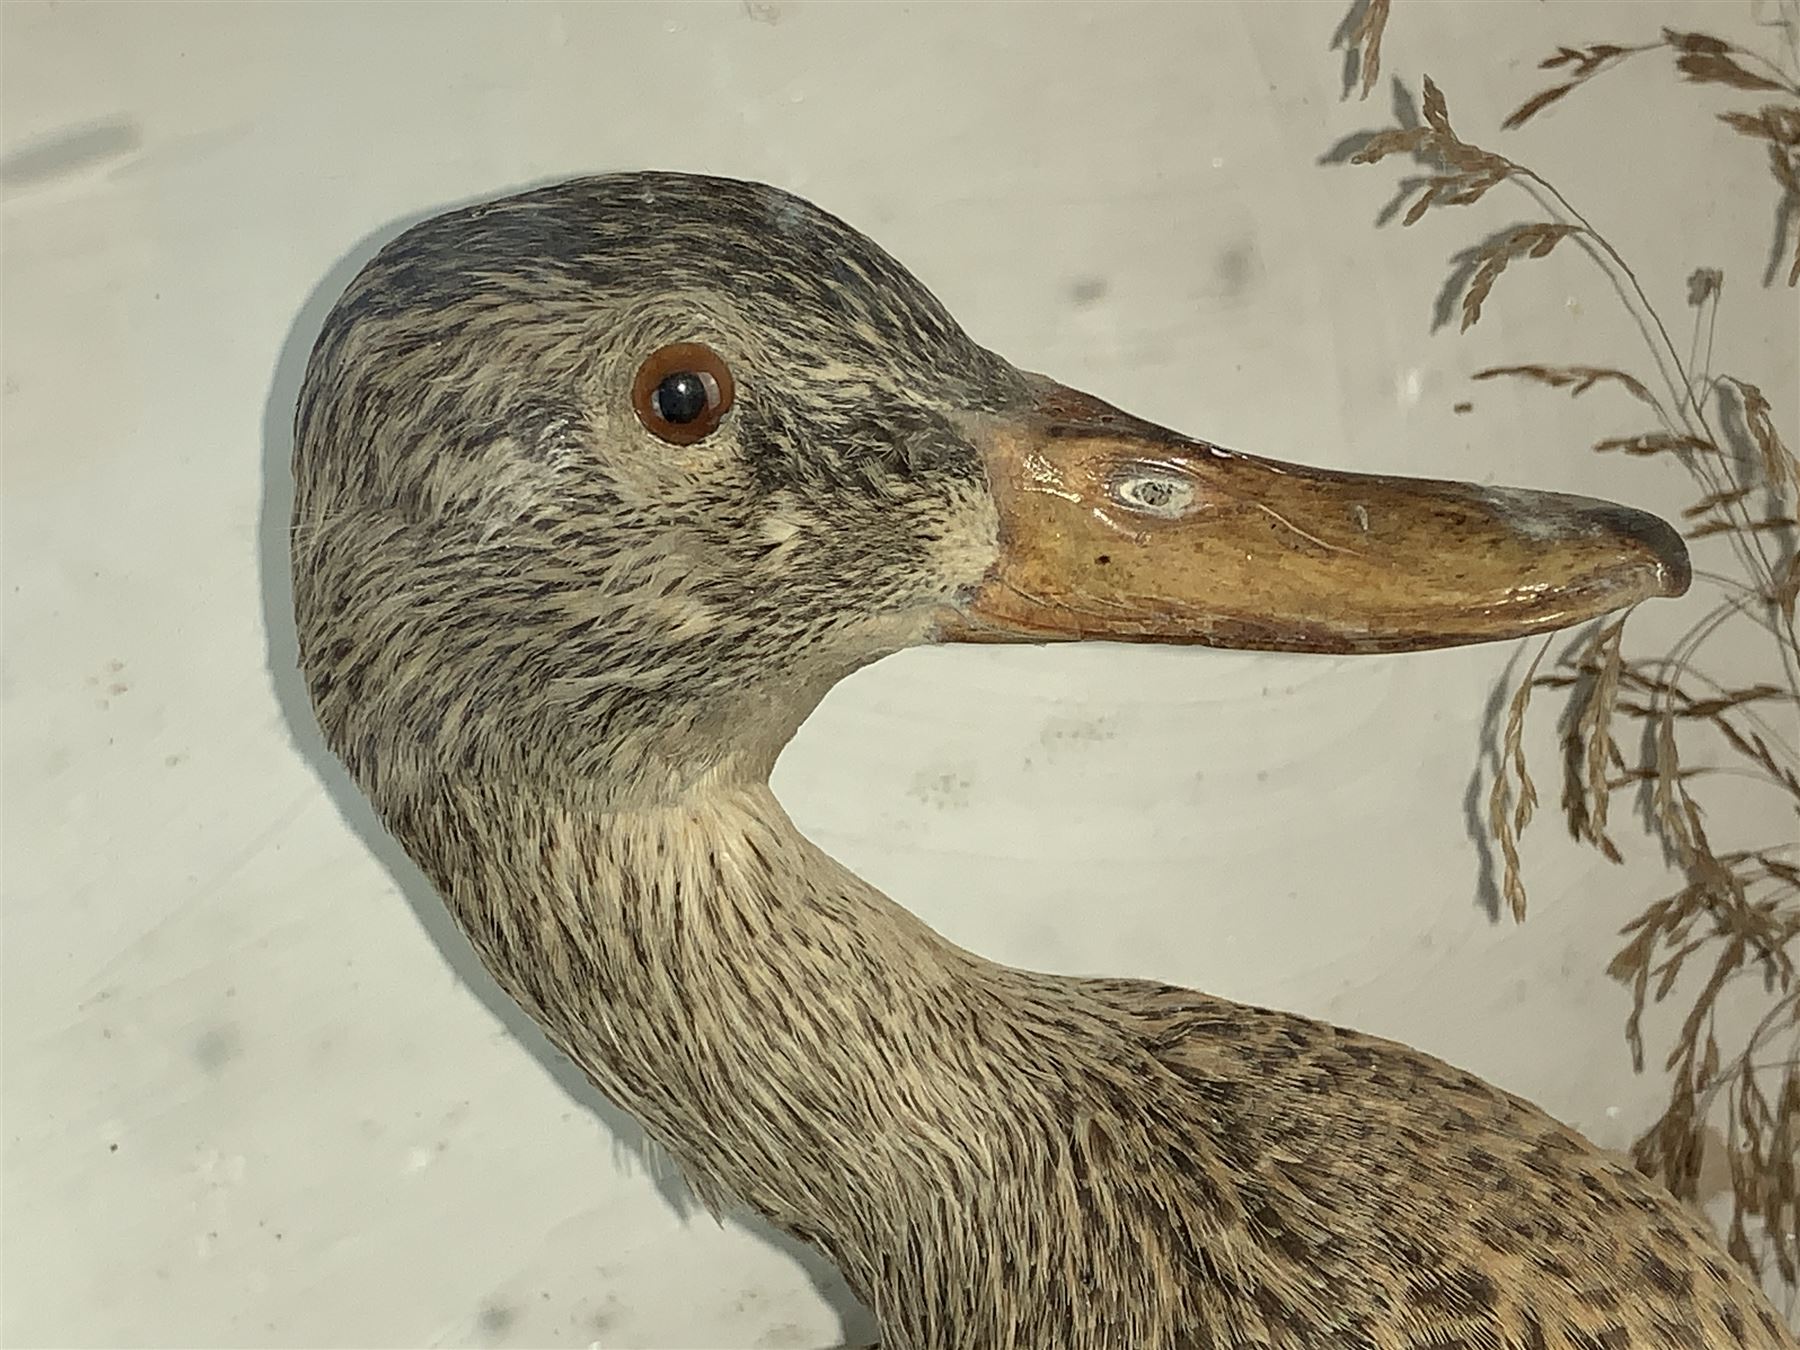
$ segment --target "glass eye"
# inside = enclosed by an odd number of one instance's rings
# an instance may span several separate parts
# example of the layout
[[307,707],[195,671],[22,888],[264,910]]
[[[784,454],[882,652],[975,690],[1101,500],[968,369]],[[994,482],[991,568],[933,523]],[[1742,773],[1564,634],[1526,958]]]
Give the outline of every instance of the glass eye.
[[633,385],[633,405],[640,422],[660,439],[673,444],[694,444],[713,432],[733,404],[734,384],[728,367],[713,349],[698,343],[676,343],[656,350],[640,367]]

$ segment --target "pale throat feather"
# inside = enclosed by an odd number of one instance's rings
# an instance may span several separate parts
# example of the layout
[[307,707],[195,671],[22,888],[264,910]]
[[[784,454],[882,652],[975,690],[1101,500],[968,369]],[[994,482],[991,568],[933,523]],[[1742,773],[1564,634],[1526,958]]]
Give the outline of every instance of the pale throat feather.
[[1012,972],[955,947],[805,839],[766,786],[711,783],[667,803],[600,810],[514,795],[503,810],[475,800],[393,822],[445,895],[503,985],[601,1088],[634,1113],[715,1211],[742,1205],[834,1245],[879,1240],[874,1233],[819,1234],[815,1216],[856,1211],[855,1196],[888,1194],[898,1181],[951,1166],[1007,1096],[995,1090],[1007,1042],[1022,1035]]

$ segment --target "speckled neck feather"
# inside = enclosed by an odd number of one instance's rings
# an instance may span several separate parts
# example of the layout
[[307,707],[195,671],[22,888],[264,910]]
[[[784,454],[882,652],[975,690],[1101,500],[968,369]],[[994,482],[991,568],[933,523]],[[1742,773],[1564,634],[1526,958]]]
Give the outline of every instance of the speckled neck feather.
[[398,825],[490,968],[596,1083],[642,1121],[714,1210],[746,1207],[829,1254],[875,1311],[890,1347],[1387,1347],[1788,1346],[1781,1328],[1744,1321],[1757,1301],[1704,1226],[1645,1179],[1528,1104],[1402,1045],[1149,982],[1069,979],[1002,968],[953,946],[802,839],[764,786],[708,787],[684,803],[598,815],[515,794],[503,803],[473,795]]
[[[296,453],[295,584],[303,663],[324,731],[500,981],[601,1088],[640,1118],[713,1207],[745,1206],[828,1253],[876,1313],[888,1350],[1791,1350],[1796,1344],[1700,1220],[1651,1182],[1528,1104],[1414,1050],[1319,1023],[1148,982],[1077,979],[1005,969],[951,945],[803,840],[765,786],[776,753],[827,688],[851,669],[925,636],[928,607],[979,575],[994,551],[993,514],[953,414],[1020,399],[1024,377],[969,341],[915,280],[843,223],[770,188],[667,174],[587,180],[437,219],[398,239],[353,285],[321,336],[301,405]],[[680,453],[648,443],[620,401],[646,345],[700,338],[750,372],[731,432]]]

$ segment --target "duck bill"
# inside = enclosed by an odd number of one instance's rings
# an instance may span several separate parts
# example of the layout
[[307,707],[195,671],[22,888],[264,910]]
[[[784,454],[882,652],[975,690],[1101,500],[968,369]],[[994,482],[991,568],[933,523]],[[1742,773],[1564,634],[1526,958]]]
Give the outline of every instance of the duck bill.
[[1328,653],[1401,652],[1505,640],[1567,627],[1654,597],[1682,595],[1691,575],[1680,535],[1655,516],[1589,498],[1451,482],[1345,473],[1255,458],[1180,436],[1071,390],[1043,382],[1037,407],[1023,417],[986,418],[969,430],[983,452],[999,520],[999,554],[987,576],[941,618],[938,637],[945,641],[1034,643],[1086,639]]

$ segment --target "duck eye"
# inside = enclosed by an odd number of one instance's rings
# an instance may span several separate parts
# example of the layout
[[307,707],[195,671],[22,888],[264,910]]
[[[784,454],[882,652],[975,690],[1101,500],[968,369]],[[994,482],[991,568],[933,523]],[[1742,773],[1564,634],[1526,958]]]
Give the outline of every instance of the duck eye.
[[702,415],[717,397],[717,383],[702,372],[689,372],[672,373],[660,382],[652,396],[656,412],[667,422],[684,425],[692,422]]
[[633,385],[633,405],[640,422],[660,439],[673,444],[692,444],[712,433],[732,405],[734,388],[730,370],[714,350],[700,343],[677,343],[658,349],[640,367]]

